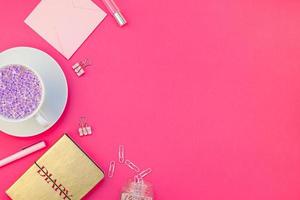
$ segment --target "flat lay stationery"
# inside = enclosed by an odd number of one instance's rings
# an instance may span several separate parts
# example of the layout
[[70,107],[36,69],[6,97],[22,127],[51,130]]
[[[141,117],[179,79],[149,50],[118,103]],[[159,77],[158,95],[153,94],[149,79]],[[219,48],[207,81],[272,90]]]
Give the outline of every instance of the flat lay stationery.
[[137,199],[144,200],[153,200],[153,189],[150,183],[142,182],[131,181],[125,186],[124,187],[121,196],[121,200]]
[[[0,52],[0,130],[5,134],[23,139],[41,134],[53,127],[65,111],[69,94],[68,83],[61,65],[47,53],[40,49],[26,46],[16,46]],[[75,142],[76,138],[72,139],[70,135],[64,134],[12,184],[6,191],[7,196],[14,200],[58,200],[62,199],[73,200],[78,200],[84,197],[105,177],[105,173],[93,159]],[[41,0],[23,22],[65,57],[68,60],[105,18],[106,13],[91,0]],[[111,181],[119,164],[125,166],[135,174],[125,185],[118,197],[122,200],[134,199],[139,200],[153,200],[152,185],[143,179],[153,171],[149,168],[142,169],[133,161],[126,158],[124,145],[119,145],[118,162],[111,159],[107,173]],[[13,154],[0,160],[0,168],[32,154],[47,147],[46,142],[42,141],[28,146]],[[114,0],[103,0],[104,4],[120,26],[124,26],[127,22]],[[78,137],[88,136],[93,137],[94,128],[87,122],[87,116],[80,117],[78,130]],[[86,73],[86,68],[92,64],[87,58],[73,64],[72,69],[79,78]]]
[[106,13],[90,0],[42,0],[29,16],[25,19],[25,23],[29,26],[55,48],[64,56],[69,59],[88,37],[95,29],[105,17]]
[[37,199],[41,200],[80,199],[84,196],[98,183],[104,178],[104,174],[102,170],[69,136],[65,134],[39,159],[7,190],[7,194],[13,199]]
[[0,167],[2,167],[10,163],[22,158],[31,154],[46,147],[46,143],[43,141],[42,141],[24,148],[20,151],[8,157],[1,160],[0,161]]
[[73,65],[72,68],[78,77],[79,77],[85,74],[85,68],[86,68],[91,65],[90,61],[88,59],[84,59],[84,60],[78,62]]
[[115,19],[119,25],[120,26],[124,26],[127,22],[125,18],[121,12],[119,8],[116,4],[114,0],[102,0],[103,2],[104,3],[111,14]]
[[[121,200],[137,199],[138,200],[153,200],[153,189],[151,183],[145,181],[146,176],[148,176],[152,171],[152,169],[150,168],[143,169],[142,172],[140,169],[136,164],[128,159],[125,159],[125,149],[124,145],[119,145],[118,154],[118,159],[120,164],[126,166],[135,173],[135,175],[133,179],[129,179],[128,183],[123,187],[121,195]],[[111,160],[109,165],[108,172],[108,177],[112,179],[114,175],[117,167],[116,167],[117,162],[113,160]]]
[[300,6],[300,0],[261,0],[257,1],[233,0],[192,0],[184,2],[176,0],[0,0],[0,200],[206,200],[300,200]]
[[92,128],[87,122],[87,121],[86,117],[81,117],[80,120],[79,125],[78,132],[80,136],[84,136],[91,135],[92,133]]

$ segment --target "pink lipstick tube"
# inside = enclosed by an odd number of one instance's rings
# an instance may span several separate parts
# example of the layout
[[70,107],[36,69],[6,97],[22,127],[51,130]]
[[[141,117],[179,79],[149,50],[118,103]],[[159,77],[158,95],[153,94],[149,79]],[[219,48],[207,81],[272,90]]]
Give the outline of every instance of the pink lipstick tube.
[[102,0],[111,14],[113,15],[115,19],[118,23],[121,26],[125,25],[127,23],[126,19],[125,19],[117,5],[115,4],[114,0]]

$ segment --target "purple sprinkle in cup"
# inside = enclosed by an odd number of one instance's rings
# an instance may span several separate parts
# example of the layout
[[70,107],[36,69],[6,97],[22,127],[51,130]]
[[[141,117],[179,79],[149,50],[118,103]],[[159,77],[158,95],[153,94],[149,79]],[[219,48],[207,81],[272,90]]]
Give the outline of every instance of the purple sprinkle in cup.
[[29,116],[37,110],[41,102],[43,94],[43,89],[42,84],[38,76],[33,71],[26,67],[21,65],[17,65],[8,65],[0,68],[0,115],[4,118],[11,120],[20,120],[25,118]]

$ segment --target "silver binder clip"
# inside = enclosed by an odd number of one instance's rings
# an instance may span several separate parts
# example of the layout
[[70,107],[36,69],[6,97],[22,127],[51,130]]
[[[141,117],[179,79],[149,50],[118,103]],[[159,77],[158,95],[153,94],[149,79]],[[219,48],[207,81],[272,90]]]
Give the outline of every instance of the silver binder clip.
[[82,136],[80,137],[90,135],[92,134],[92,130],[91,125],[90,127],[87,123],[87,121],[86,117],[81,117],[80,119],[78,133],[79,131],[79,135]]
[[79,78],[81,76],[85,73],[85,68],[91,65],[90,61],[87,59],[83,59],[85,60],[75,63],[72,67],[72,68]]

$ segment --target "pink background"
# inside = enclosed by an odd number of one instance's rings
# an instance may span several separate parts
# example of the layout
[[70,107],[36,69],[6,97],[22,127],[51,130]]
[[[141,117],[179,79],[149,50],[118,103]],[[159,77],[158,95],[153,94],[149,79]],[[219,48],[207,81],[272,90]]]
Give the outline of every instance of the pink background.
[[[46,140],[51,146],[64,132],[68,132],[106,171],[110,159],[116,159],[118,144],[125,144],[126,156],[137,163],[141,168],[152,167],[153,173],[146,179],[154,184],[156,200],[192,199],[217,200],[223,199],[234,200],[300,200],[300,194],[300,41],[300,0],[262,0],[258,1],[240,0],[192,0],[188,1],[170,0],[117,0],[129,22],[128,26],[120,29],[109,15],[69,61],[62,57],[57,51],[25,25],[23,21],[39,1],[0,0],[0,51],[17,46],[32,46],[45,51],[55,58],[61,65],[69,81],[70,96],[66,110],[63,116],[55,126],[40,136],[23,139],[0,134],[0,159],[26,146],[40,140]],[[127,168],[118,165],[113,179],[106,179],[93,190],[85,199],[94,200],[117,200],[122,186],[133,173]],[[4,192],[45,150],[0,169],[0,199],[7,199]],[[86,57],[94,62],[84,77],[78,79],[72,71],[71,64]],[[94,129],[94,136],[81,138],[77,134],[78,118],[84,114]],[[107,11],[101,2],[97,0],[98,5]]]

